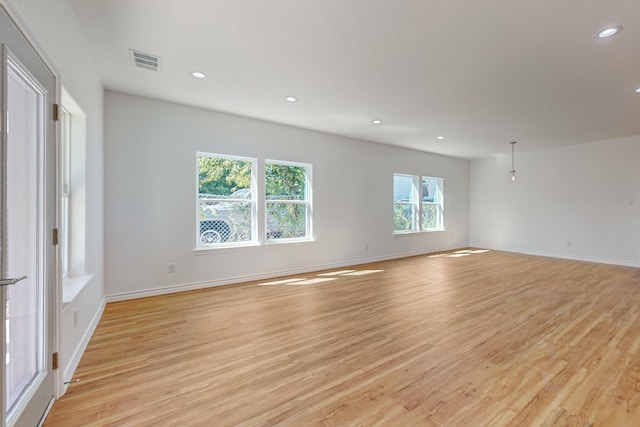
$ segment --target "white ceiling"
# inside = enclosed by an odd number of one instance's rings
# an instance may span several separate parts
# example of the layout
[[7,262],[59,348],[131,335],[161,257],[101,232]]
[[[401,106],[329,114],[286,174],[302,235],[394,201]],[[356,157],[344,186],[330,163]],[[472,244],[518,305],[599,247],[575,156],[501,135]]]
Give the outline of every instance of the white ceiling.
[[[517,150],[527,151],[640,134],[640,70],[640,2],[634,0],[247,0],[71,0],[106,88],[332,133],[463,158],[474,158],[510,152],[509,141],[518,140]],[[129,48],[160,56],[163,68],[157,73],[134,67],[129,56]],[[612,39],[598,40],[595,36],[600,29],[621,24],[624,30]],[[193,71],[203,71],[208,77],[201,81],[190,76]],[[295,95],[299,102],[286,102],[285,96]],[[373,118],[383,120],[382,125],[372,125]]]

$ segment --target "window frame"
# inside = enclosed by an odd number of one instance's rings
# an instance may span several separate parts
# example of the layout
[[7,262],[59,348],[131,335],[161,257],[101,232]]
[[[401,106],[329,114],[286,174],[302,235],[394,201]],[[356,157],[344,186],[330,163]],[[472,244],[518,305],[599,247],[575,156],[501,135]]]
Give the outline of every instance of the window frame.
[[[444,178],[425,175],[417,175],[401,173],[394,173],[393,196],[394,215],[393,224],[393,235],[399,235],[445,231],[444,220]],[[407,230],[395,230],[395,211],[396,205],[412,206],[412,220],[411,229]],[[412,183],[411,194],[411,200],[407,201],[399,200],[395,200],[395,178],[400,177],[411,178]],[[431,201],[425,201],[422,196],[424,180],[436,180],[437,190],[435,200]],[[423,219],[423,214],[425,211],[425,206],[437,206],[436,220],[437,226],[433,228],[426,228]]]
[[[87,201],[91,196],[87,191],[87,117],[82,108],[62,85],[61,89],[61,115],[58,125],[59,132],[57,165],[58,211],[58,222],[60,241],[58,246],[59,268],[63,309],[66,310],[79,294],[91,281],[94,275],[88,268],[86,255],[87,237]],[[63,169],[63,138],[66,130],[68,137],[67,141],[68,145],[67,170]],[[67,219],[63,218],[64,192],[68,193],[68,202]],[[68,126],[65,131],[63,122],[68,120]],[[64,117],[65,112],[70,116],[66,120]],[[68,185],[65,189],[65,178]],[[62,259],[66,252],[66,260]]]
[[61,236],[60,243],[60,265],[63,278],[67,278],[70,274],[70,268],[71,262],[70,258],[71,252],[70,248],[71,236],[71,142],[72,114],[63,106],[61,106],[61,140],[60,167],[61,171],[60,178],[60,201],[61,205],[60,212],[60,232]]
[[[265,173],[263,182],[264,186],[264,198],[263,202],[264,222],[264,242],[267,244],[276,244],[308,241],[312,240],[312,187],[311,183],[312,169],[312,165],[307,163],[286,161],[269,159],[264,159],[264,169]],[[305,192],[304,190],[305,200],[272,199],[267,199],[266,192],[266,169],[268,164],[280,165],[285,166],[301,167],[305,169]],[[267,204],[297,204],[305,206],[305,236],[301,237],[281,238],[269,238],[267,229],[268,225],[267,213],[268,211]]]
[[[426,180],[431,180],[436,181],[436,195],[433,201],[423,201],[424,197],[421,197],[420,204],[421,212],[420,210],[421,232],[444,231],[444,179],[439,177],[423,176],[420,179],[420,189],[422,192],[425,179]],[[432,228],[426,228],[425,224],[422,220],[425,205],[436,206],[436,227]]]
[[[394,234],[408,234],[417,232],[421,229],[419,224],[420,218],[419,201],[417,187],[417,176],[409,174],[395,173],[394,176],[394,216],[395,214],[395,209],[396,205],[409,206],[412,208],[412,215],[411,228],[407,230],[396,230],[394,225]],[[395,177],[411,178],[412,185],[411,192],[411,199],[407,201],[399,200],[395,200]]]
[[[196,151],[196,170],[195,177],[196,183],[195,214],[196,218],[195,225],[196,250],[207,250],[223,248],[254,246],[258,245],[258,231],[257,226],[258,222],[257,185],[257,167],[258,163],[257,158]],[[199,160],[201,157],[212,158],[218,158],[227,160],[247,162],[251,163],[251,185],[249,189],[251,197],[246,199],[212,198],[206,200],[214,202],[235,203],[250,203],[250,213],[249,217],[251,222],[250,229],[251,236],[249,240],[244,241],[224,242],[205,244],[201,243],[201,220],[200,207],[201,203],[200,192],[200,167]]]

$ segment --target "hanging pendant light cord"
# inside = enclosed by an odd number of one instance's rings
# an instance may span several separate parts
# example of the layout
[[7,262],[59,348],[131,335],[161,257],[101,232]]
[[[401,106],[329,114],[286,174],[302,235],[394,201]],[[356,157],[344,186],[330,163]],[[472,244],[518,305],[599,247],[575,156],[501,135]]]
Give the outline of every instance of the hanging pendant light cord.
[[515,142],[511,142],[512,152],[512,172],[515,172],[514,161],[514,146]]
[[514,141],[510,143],[512,148],[512,168],[510,172],[511,174],[511,180],[514,181],[516,180],[515,161],[514,159],[515,157],[514,150],[514,146],[516,143],[516,141]]

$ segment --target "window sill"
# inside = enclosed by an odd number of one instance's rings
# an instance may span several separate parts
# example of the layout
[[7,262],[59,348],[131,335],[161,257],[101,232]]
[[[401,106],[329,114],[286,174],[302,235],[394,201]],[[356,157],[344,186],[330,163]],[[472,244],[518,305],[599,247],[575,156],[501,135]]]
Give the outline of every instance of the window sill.
[[312,238],[293,238],[289,239],[273,239],[267,240],[264,244],[265,246],[276,245],[282,245],[300,243],[307,243],[316,241]]
[[397,231],[392,234],[395,236],[399,236],[414,235],[427,233],[438,232],[442,232],[446,230],[443,228],[441,229],[424,230],[420,231],[401,231],[399,232]]
[[225,244],[218,246],[196,247],[193,250],[196,255],[205,255],[209,253],[217,253],[229,251],[233,251],[245,248],[254,248],[260,245],[256,242],[247,242],[243,243],[239,243]]
[[95,276],[92,274],[87,275],[66,277],[63,278],[62,290],[63,296],[63,312],[91,280]]
[[196,255],[205,255],[213,253],[220,253],[232,251],[236,251],[249,250],[262,247],[271,246],[275,246],[297,244],[313,242],[316,240],[311,238],[309,239],[305,238],[303,239],[286,239],[270,240],[259,243],[235,244],[223,245],[216,247],[195,247],[193,250]]

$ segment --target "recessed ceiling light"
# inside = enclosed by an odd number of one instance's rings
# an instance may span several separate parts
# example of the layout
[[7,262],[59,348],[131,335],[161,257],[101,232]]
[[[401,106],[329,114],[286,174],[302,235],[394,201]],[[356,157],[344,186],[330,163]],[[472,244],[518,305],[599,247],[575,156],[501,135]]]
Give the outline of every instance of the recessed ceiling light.
[[380,124],[383,122],[380,120],[376,119],[371,122],[374,124]]
[[640,93],[640,87],[635,90],[636,93]]
[[443,136],[438,136],[437,139],[439,140],[443,140],[446,138]]
[[296,102],[297,100],[297,98],[292,96],[288,96],[284,99],[286,99],[286,101],[291,102]]
[[204,79],[206,75],[200,72],[194,72],[193,71],[192,76],[199,79]]
[[597,35],[598,38],[603,39],[611,37],[617,34],[621,31],[622,31],[622,26],[615,26],[617,27],[612,27],[601,30]]

